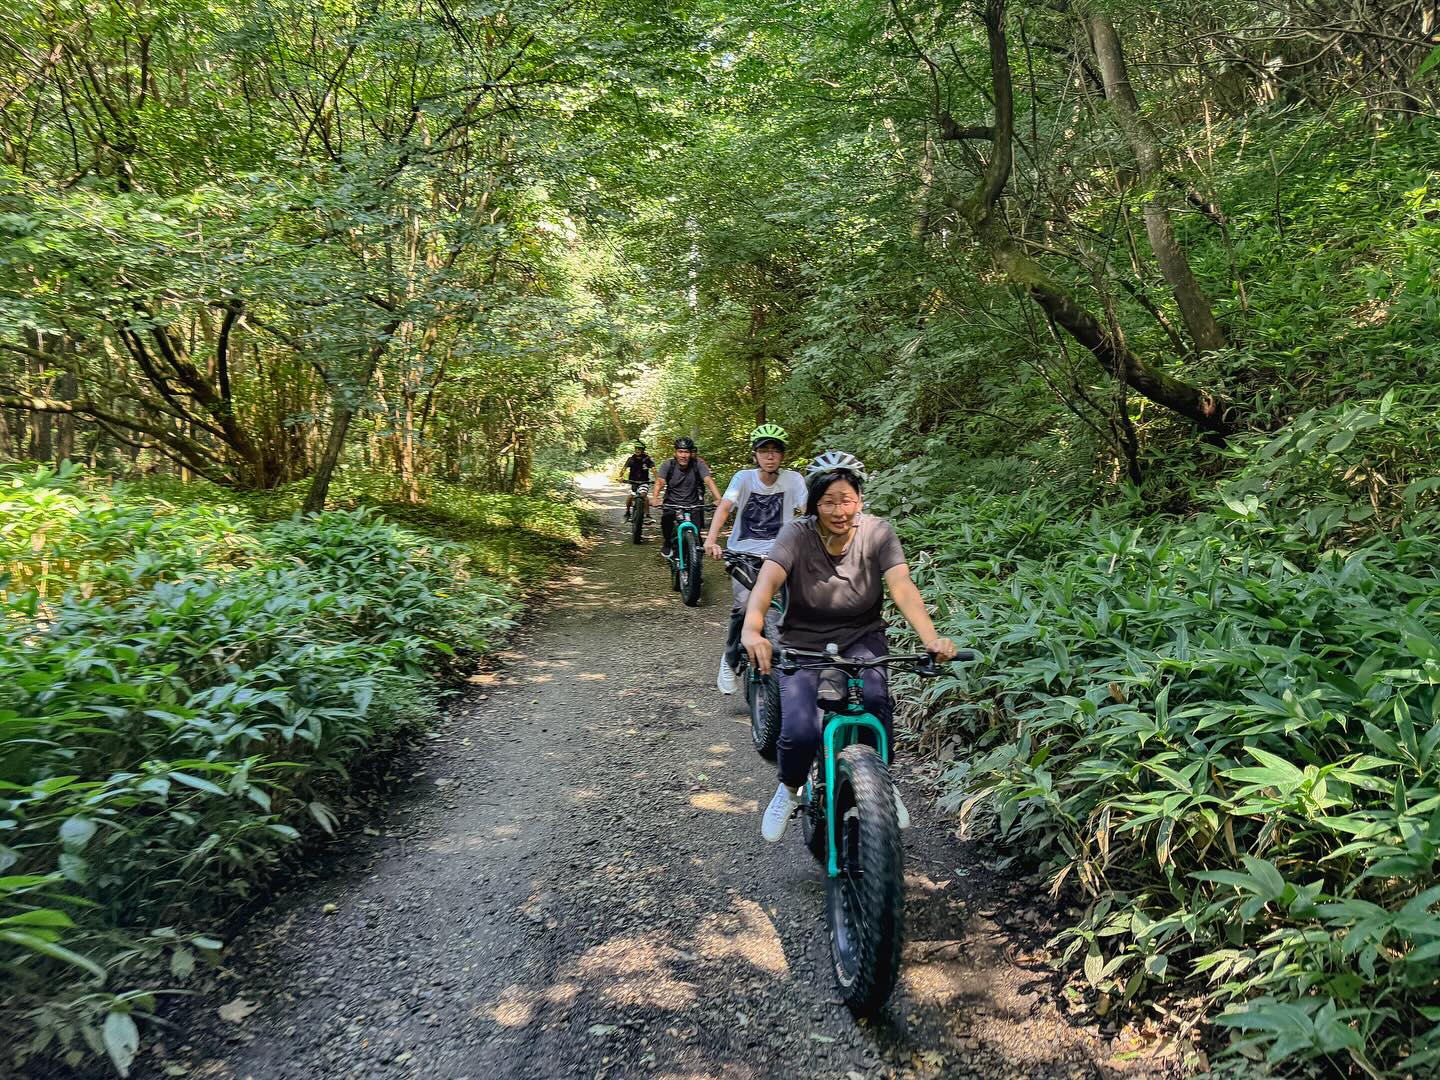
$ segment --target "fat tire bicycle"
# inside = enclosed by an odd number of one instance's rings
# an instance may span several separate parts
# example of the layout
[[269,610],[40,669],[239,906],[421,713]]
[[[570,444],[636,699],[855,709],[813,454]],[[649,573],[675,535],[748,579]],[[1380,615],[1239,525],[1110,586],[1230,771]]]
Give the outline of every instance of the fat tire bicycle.
[[649,501],[649,483],[633,488],[632,499],[632,506],[628,520],[630,528],[632,542],[637,545],[641,543],[644,523],[648,515]]
[[[745,706],[750,719],[753,747],[762,757],[771,762],[776,760],[781,724],[781,708],[778,676],[773,672],[767,675],[749,663],[748,655],[741,649],[736,659],[735,672],[737,679],[743,680]],[[763,559],[753,554],[726,551],[723,556],[727,572],[747,589],[753,590]],[[764,624],[764,634],[778,652],[779,646],[779,626],[785,612],[787,591],[783,586],[772,599]]]
[[664,557],[671,568],[671,590],[680,592],[685,606],[697,606],[701,596],[703,580],[703,546],[695,519],[696,512],[708,508],[706,503],[695,504],[662,506],[662,512],[669,510],[675,514],[675,526],[670,553]]
[[[777,668],[788,674],[804,669],[820,669],[817,703],[823,712],[821,749],[797,808],[807,848],[826,868],[826,919],[835,981],[846,1006],[858,1017],[874,1017],[884,1006],[896,983],[904,936],[904,856],[889,766],[890,748],[883,722],[864,708],[863,671],[879,666],[904,667],[926,678],[943,674],[929,653],[865,657],[841,657],[833,644],[824,652],[783,648],[777,655]],[[974,660],[978,654],[962,649],[956,660]]]

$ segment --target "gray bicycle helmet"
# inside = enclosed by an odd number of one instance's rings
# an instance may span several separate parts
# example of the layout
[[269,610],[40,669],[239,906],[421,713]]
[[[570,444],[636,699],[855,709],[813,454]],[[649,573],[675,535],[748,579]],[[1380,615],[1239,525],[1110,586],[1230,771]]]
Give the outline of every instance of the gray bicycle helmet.
[[863,482],[868,477],[863,464],[856,456],[844,451],[827,451],[817,456],[806,469],[807,479],[811,480],[826,473],[837,472],[849,472]]

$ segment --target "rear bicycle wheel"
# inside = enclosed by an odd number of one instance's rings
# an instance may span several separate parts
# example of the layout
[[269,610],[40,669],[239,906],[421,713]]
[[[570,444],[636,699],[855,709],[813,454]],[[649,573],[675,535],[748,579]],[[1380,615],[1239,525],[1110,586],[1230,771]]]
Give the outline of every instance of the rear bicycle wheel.
[[697,606],[701,597],[702,579],[701,554],[698,543],[698,535],[693,528],[686,528],[680,536],[677,553],[680,567],[680,587],[683,603],[687,606]]
[[735,712],[748,714],[750,706],[751,690],[751,682],[749,665],[747,655],[742,651],[739,655],[734,672],[737,683],[741,688],[742,693],[729,695]]
[[757,753],[767,760],[776,761],[781,724],[778,680],[773,673],[767,676],[754,672],[747,681],[747,700],[751,724],[752,742]]
[[838,875],[827,881],[826,911],[835,980],[846,1004],[856,1016],[874,1016],[883,1008],[895,986],[903,941],[903,852],[889,773],[873,748],[859,744],[847,747],[837,756],[835,801]]
[[802,804],[800,814],[803,838],[806,846],[816,861],[824,865],[827,860],[828,840],[825,813],[825,796],[821,766],[818,758],[812,767],[808,783],[802,791]]

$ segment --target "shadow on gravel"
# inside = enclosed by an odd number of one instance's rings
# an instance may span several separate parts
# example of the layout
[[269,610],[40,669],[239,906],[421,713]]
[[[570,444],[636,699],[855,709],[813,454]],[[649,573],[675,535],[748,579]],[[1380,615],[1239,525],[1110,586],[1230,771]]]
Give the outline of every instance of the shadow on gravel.
[[[1065,1022],[1039,969],[1010,954],[1029,939],[1001,917],[1010,883],[991,878],[915,798],[916,827],[907,834],[907,944],[901,983],[883,1020],[858,1024],[835,998],[825,929],[823,874],[796,837],[768,846],[757,835],[759,809],[774,787],[773,769],[750,752],[747,724],[713,689],[715,648],[729,604],[723,574],[707,571],[705,604],[690,610],[670,591],[653,544],[638,549],[603,534],[584,564],[568,569],[544,610],[499,658],[504,667],[477,676],[432,745],[392,770],[412,783],[394,795],[387,815],[348,835],[309,868],[314,880],[277,900],[226,952],[227,968],[153,1055],[142,1080],[548,1080],[554,1078],[703,1080],[1099,1080],[1121,1075],[1095,1032]],[[219,1008],[241,999],[256,1009],[244,1023],[216,1022]],[[1171,1074],[1131,1069],[1126,1080]]]

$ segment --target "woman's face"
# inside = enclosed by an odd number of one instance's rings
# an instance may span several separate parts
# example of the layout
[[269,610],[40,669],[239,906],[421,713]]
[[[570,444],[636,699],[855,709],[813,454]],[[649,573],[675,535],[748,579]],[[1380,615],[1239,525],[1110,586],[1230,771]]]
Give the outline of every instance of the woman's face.
[[817,502],[817,516],[822,528],[831,535],[843,534],[852,528],[863,507],[859,493],[849,481],[840,478],[829,485]]

